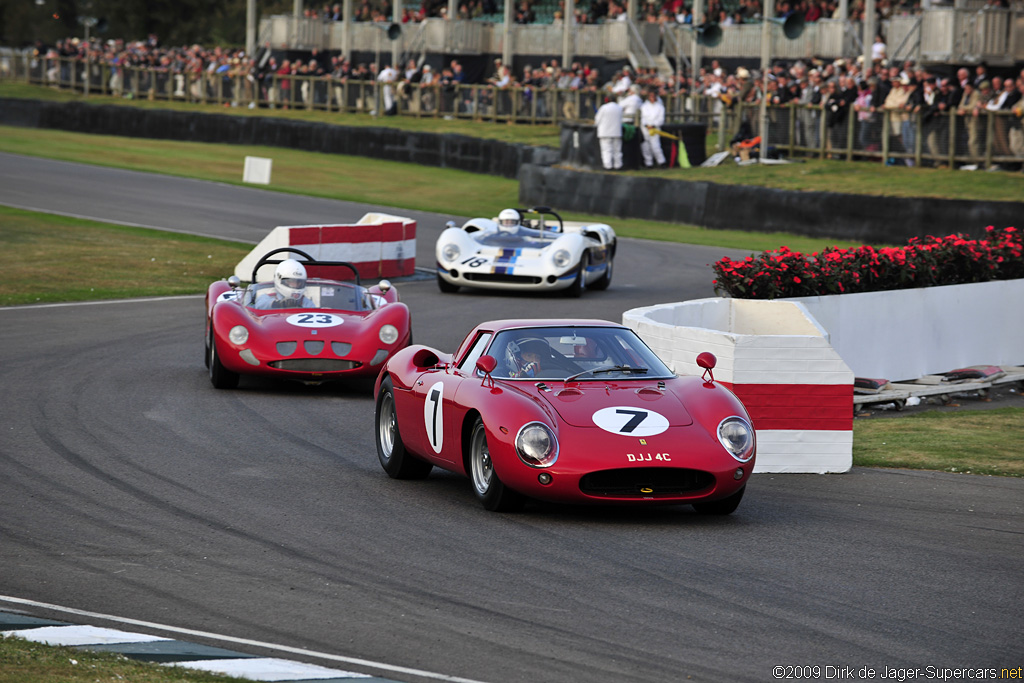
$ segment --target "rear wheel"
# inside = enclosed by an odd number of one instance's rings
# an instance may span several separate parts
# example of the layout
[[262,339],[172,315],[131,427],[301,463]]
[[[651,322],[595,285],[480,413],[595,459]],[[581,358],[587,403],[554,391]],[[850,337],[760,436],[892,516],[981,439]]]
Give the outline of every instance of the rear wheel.
[[437,276],[437,283],[439,288],[442,293],[455,293],[459,291],[459,286],[452,284],[447,281],[438,273]]
[[486,430],[483,421],[478,417],[471,431],[469,459],[469,472],[475,494],[485,508],[490,511],[506,512],[520,509],[526,500],[522,495],[507,488],[500,480],[493,467],[487,443]]
[[399,430],[395,408],[393,384],[389,376],[382,382],[376,405],[375,415],[376,431],[376,443],[378,458],[382,467],[389,476],[396,479],[421,479],[427,476],[432,469],[432,465],[411,455],[405,448]]
[[217,353],[216,344],[211,326],[210,336],[208,342],[208,366],[211,382],[216,389],[232,389],[236,388],[239,382],[239,374],[226,369],[221,362]]
[[715,515],[726,515],[730,514],[736,510],[742,498],[745,491],[745,486],[735,493],[726,498],[711,502],[693,504],[694,509],[700,514]]

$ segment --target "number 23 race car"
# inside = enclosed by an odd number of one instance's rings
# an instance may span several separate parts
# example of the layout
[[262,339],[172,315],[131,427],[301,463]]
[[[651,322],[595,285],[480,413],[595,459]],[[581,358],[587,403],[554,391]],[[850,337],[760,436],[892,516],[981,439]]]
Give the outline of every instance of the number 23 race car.
[[[390,356],[411,343],[410,311],[398,300],[398,293],[386,279],[371,288],[361,286],[356,265],[341,261],[317,261],[295,247],[271,250],[255,264],[250,286],[241,289],[237,276],[211,284],[206,297],[206,362],[214,388],[236,388],[241,374],[268,376],[317,383],[333,380],[363,379],[370,383]],[[345,275],[354,274],[354,282],[313,277],[307,278],[307,267],[316,274],[331,270]],[[276,265],[273,282],[257,282],[258,270],[265,265]],[[286,251],[305,260],[269,258]]]
[[748,413],[733,393],[713,380],[714,355],[705,352],[697,358],[705,377],[674,375],[631,329],[607,321],[497,321],[484,323],[473,329],[453,355],[414,345],[395,354],[384,367],[375,387],[377,452],[382,468],[393,478],[423,478],[435,466],[468,476],[475,494],[487,510],[514,510],[529,498],[560,502],[646,505],[691,504],[699,513],[730,514],[738,506],[755,462],[755,434]]
[[[616,232],[608,225],[563,221],[557,213],[546,207],[536,207],[532,209],[504,209],[496,219],[476,218],[470,220],[460,229],[450,222],[436,242],[437,279],[440,290],[446,293],[456,292],[460,287],[537,291],[562,290],[570,296],[579,297],[586,288],[602,290],[610,286],[616,247]],[[554,217],[553,221],[546,220],[546,216]]]

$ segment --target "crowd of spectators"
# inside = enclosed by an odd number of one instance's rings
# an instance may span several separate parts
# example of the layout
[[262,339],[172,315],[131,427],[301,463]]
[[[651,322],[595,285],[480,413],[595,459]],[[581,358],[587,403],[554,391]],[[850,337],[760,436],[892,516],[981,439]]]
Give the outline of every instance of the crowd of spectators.
[[[930,71],[910,61],[889,62],[881,35],[872,46],[872,62],[865,67],[862,56],[852,60],[801,60],[773,65],[766,79],[742,66],[728,71],[715,59],[692,77],[685,74],[660,75],[653,69],[622,69],[606,75],[583,60],[562,66],[556,58],[523,67],[519,73],[497,59],[486,84],[519,92],[511,107],[527,108],[540,118],[552,117],[555,107],[579,106],[581,110],[560,109],[558,118],[591,119],[607,94],[624,106],[625,120],[635,118],[643,101],[653,92],[660,101],[672,97],[676,104],[695,94],[713,117],[741,103],[748,112],[765,97],[771,105],[767,132],[769,141],[790,140],[789,118],[780,114],[782,105],[799,105],[792,142],[801,147],[830,149],[837,154],[848,147],[848,117],[854,117],[855,148],[870,152],[882,149],[882,130],[889,130],[888,149],[913,155],[919,140],[925,154],[939,158],[949,152],[948,120],[935,114],[945,113],[959,116],[957,151],[980,159],[990,141],[995,156],[1024,156],[1024,137],[1020,129],[1024,72],[1008,77],[989,75],[984,65],[961,68],[955,74]],[[63,80],[71,62],[109,65],[109,89],[127,93],[125,66],[145,68],[155,87],[179,97],[204,99],[203,94],[190,90],[219,79],[226,90],[221,99],[282,106],[336,106],[341,100],[341,86],[348,81],[383,83],[395,102],[418,88],[430,93],[421,106],[436,106],[437,93],[467,81],[461,64],[455,59],[440,68],[410,62],[402,68],[377,68],[374,62],[357,64],[315,50],[305,59],[279,59],[265,49],[255,56],[238,49],[198,46],[163,47],[154,35],[140,41],[66,39],[49,49],[39,45],[39,56],[71,58],[45,60],[47,81]],[[1016,112],[1016,117],[996,117],[991,140],[982,114],[988,111]],[[747,113],[745,134],[757,124]],[[557,96],[566,92],[588,95],[571,99]],[[482,106],[500,106],[501,102],[484,100]]]

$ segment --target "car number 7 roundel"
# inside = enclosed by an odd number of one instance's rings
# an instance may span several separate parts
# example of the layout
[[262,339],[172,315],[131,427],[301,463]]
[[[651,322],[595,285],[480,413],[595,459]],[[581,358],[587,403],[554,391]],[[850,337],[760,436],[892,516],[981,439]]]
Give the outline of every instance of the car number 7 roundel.
[[668,429],[669,425],[668,419],[659,413],[643,408],[624,406],[616,406],[602,409],[593,414],[592,419],[595,425],[606,431],[614,434],[626,436],[645,437],[657,435]]
[[424,424],[429,443],[435,453],[441,453],[443,442],[443,393],[444,387],[443,382],[437,381],[427,391],[424,398]]

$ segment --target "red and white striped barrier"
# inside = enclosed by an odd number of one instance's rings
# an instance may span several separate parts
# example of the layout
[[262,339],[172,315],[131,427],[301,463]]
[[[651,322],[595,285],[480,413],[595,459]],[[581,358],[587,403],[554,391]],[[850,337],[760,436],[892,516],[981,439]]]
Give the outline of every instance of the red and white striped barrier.
[[853,373],[830,344],[828,335],[801,304],[784,301],[763,301],[715,298],[632,309],[623,314],[623,323],[638,333],[651,348],[677,373],[701,375],[703,370],[696,365],[696,356],[704,350],[714,353],[718,359],[714,379],[734,391],[746,407],[754,423],[757,439],[756,472],[846,472],[852,467],[853,415]]
[[[235,267],[235,275],[247,282],[252,276],[252,270],[261,257],[273,249],[284,247],[297,247],[317,260],[350,261],[357,267],[361,278],[381,278],[405,276],[414,274],[416,246],[416,222],[409,218],[369,212],[354,225],[316,225],[276,227]],[[272,278],[272,267],[268,266],[257,276],[262,280]],[[332,272],[329,276],[341,276]]]

